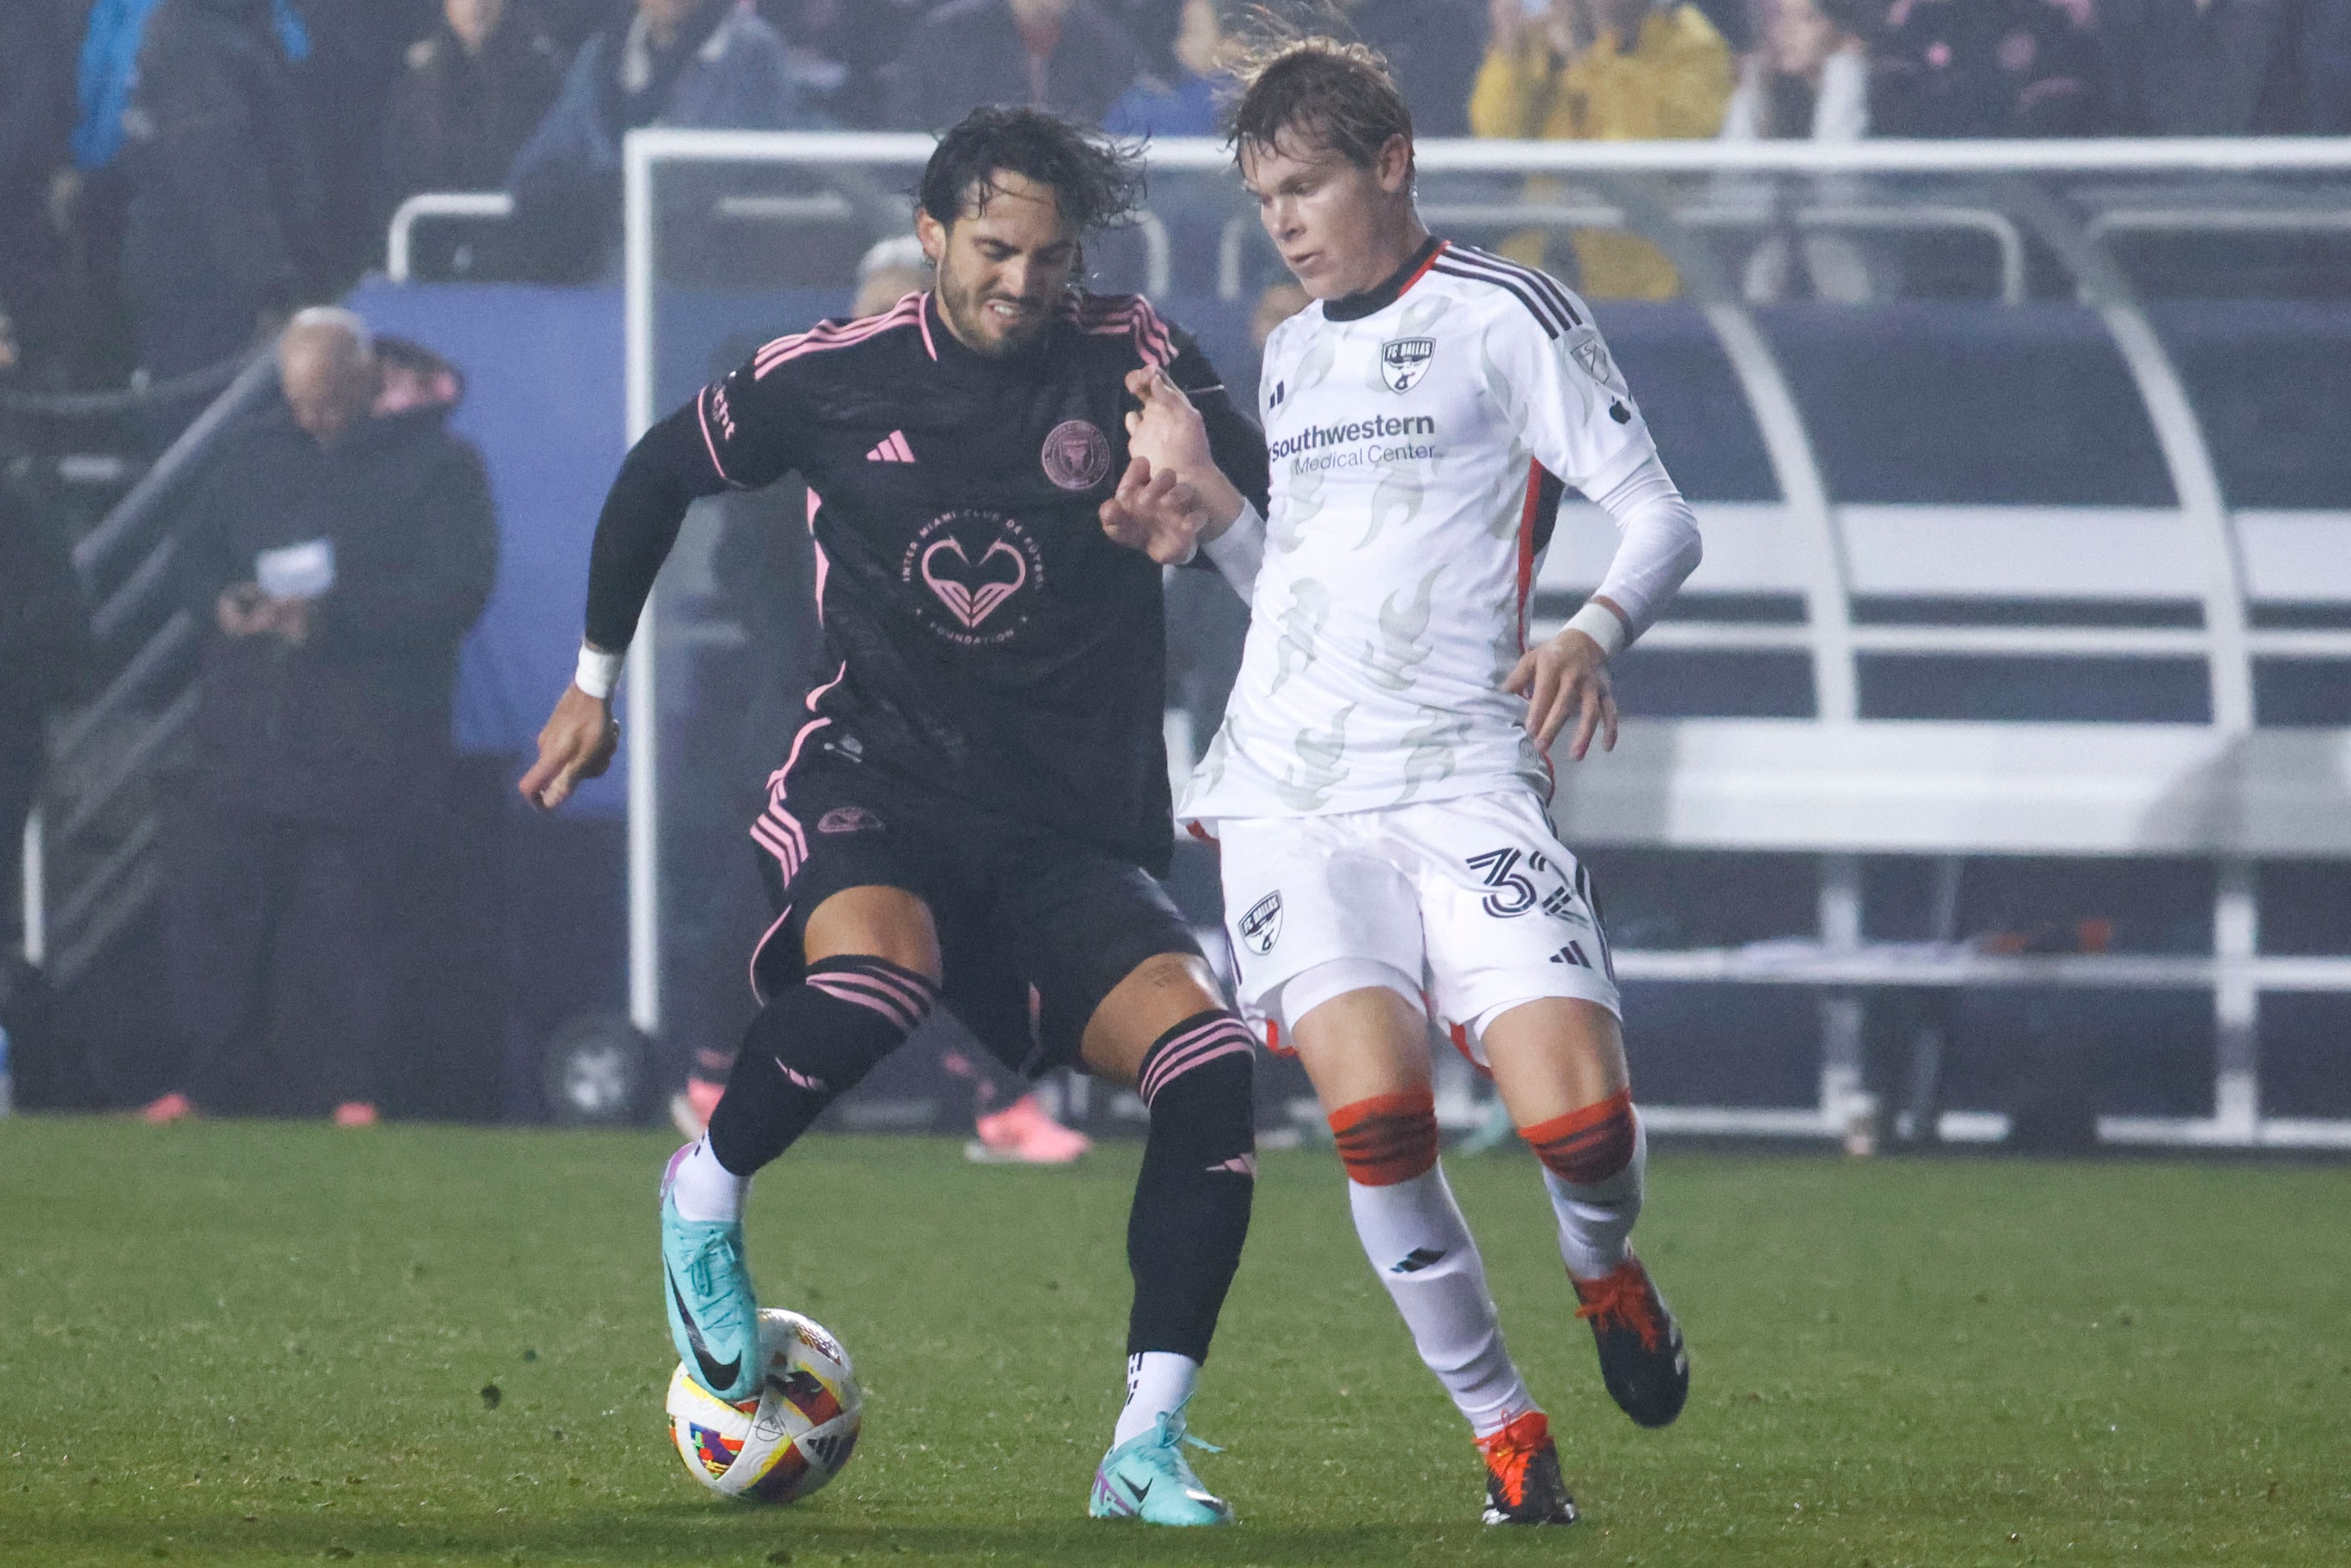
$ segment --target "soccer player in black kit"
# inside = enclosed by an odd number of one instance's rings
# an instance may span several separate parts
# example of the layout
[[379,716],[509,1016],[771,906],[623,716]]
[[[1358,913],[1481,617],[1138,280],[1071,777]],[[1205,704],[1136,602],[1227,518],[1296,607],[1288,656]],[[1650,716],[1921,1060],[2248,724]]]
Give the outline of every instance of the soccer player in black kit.
[[579,680],[559,700],[521,790],[549,809],[610,763],[617,738],[609,697],[646,595],[693,499],[799,473],[810,486],[826,664],[753,831],[778,913],[752,961],[763,1004],[705,1136],[674,1155],[663,1184],[663,1245],[669,1316],[681,1359],[721,1398],[756,1395],[762,1367],[739,1214],[749,1180],[943,1003],[1008,1063],[1030,1073],[1072,1064],[1138,1092],[1150,1126],[1126,1239],[1135,1291],[1128,1331],[1127,1401],[1092,1486],[1092,1512],[1169,1524],[1221,1524],[1232,1516],[1185,1461],[1183,1412],[1239,1257],[1255,1183],[1251,1040],[1153,873],[1165,872],[1173,832],[1162,727],[1164,636],[1160,566],[1104,534],[1123,516],[1196,503],[1127,449],[1135,391],[1165,373],[1202,408],[1219,469],[1262,504],[1268,485],[1265,445],[1191,341],[1138,297],[1095,297],[1079,289],[1084,236],[1132,211],[1140,191],[1134,157],[1104,140],[1029,110],[982,108],[945,135],[925,171],[915,222],[938,284],[883,314],[779,339],[649,431],[624,461],[598,522]]

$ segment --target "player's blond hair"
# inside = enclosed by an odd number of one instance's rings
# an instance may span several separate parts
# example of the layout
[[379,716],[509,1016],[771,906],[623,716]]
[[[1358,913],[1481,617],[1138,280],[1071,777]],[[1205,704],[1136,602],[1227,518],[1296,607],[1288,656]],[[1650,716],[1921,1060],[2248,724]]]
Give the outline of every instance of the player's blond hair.
[[1286,138],[1295,137],[1338,152],[1361,168],[1372,167],[1387,143],[1400,134],[1409,146],[1414,135],[1410,110],[1384,57],[1369,45],[1309,31],[1260,7],[1237,51],[1233,70],[1240,88],[1228,113],[1228,141],[1238,158],[1252,145],[1272,151]]

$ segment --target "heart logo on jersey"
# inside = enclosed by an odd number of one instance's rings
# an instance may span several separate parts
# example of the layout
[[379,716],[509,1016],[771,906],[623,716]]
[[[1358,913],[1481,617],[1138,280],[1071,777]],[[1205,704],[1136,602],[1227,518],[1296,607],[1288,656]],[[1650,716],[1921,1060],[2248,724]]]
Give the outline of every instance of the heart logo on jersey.
[[969,559],[961,541],[949,534],[932,542],[920,557],[920,572],[927,587],[967,630],[975,631],[1028,582],[1029,569],[1022,552],[1002,538],[992,542],[976,563]]
[[1407,392],[1424,377],[1433,359],[1436,344],[1432,338],[1416,337],[1392,340],[1384,344],[1381,350],[1381,369],[1384,381],[1390,390],[1400,394]]

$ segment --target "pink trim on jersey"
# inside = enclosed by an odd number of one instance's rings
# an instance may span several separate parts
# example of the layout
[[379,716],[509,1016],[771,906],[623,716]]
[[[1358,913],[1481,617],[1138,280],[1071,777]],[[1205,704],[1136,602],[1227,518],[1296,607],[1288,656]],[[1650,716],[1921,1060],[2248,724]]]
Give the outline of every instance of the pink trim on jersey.
[[1176,353],[1169,329],[1144,296],[1114,297],[1086,296],[1070,302],[1065,316],[1088,335],[1131,337],[1139,357],[1154,369],[1163,369],[1171,363]]
[[[916,314],[925,349],[933,362],[938,362],[939,356],[930,326],[930,314],[927,308],[918,308]],[[923,301],[927,302],[930,297],[926,294],[917,297]]]
[[709,423],[706,410],[709,388],[705,386],[696,396],[695,404],[697,419],[714,470],[724,481],[732,486],[737,484],[727,474],[719,456]]
[[755,944],[749,961],[747,973],[748,982],[756,1001],[763,1008],[768,999],[758,983],[758,974],[759,960],[768,944],[782,928],[790,916],[792,907],[789,904],[775,918]]
[[886,313],[850,322],[825,322],[806,332],[774,340],[757,351],[754,360],[754,379],[763,379],[785,363],[811,354],[848,348],[895,329],[916,322],[921,319],[920,302],[928,296],[910,294]]

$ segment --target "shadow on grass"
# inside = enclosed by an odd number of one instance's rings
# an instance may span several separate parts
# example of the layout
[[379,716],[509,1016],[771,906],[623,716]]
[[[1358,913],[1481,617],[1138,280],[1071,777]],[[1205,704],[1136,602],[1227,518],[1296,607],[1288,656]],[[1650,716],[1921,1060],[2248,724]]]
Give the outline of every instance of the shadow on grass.
[[1489,1542],[1509,1556],[1513,1542],[1561,1544],[1556,1531],[1490,1532],[1470,1521],[1436,1535],[1388,1526],[1243,1525],[1231,1530],[1159,1530],[1117,1521],[1064,1519],[964,1525],[892,1524],[812,1510],[765,1511],[683,1503],[608,1515],[582,1510],[558,1519],[330,1520],[287,1514],[159,1523],[56,1516],[11,1523],[7,1535],[21,1562],[380,1563],[810,1564],[847,1562],[1221,1565],[1403,1563]]

